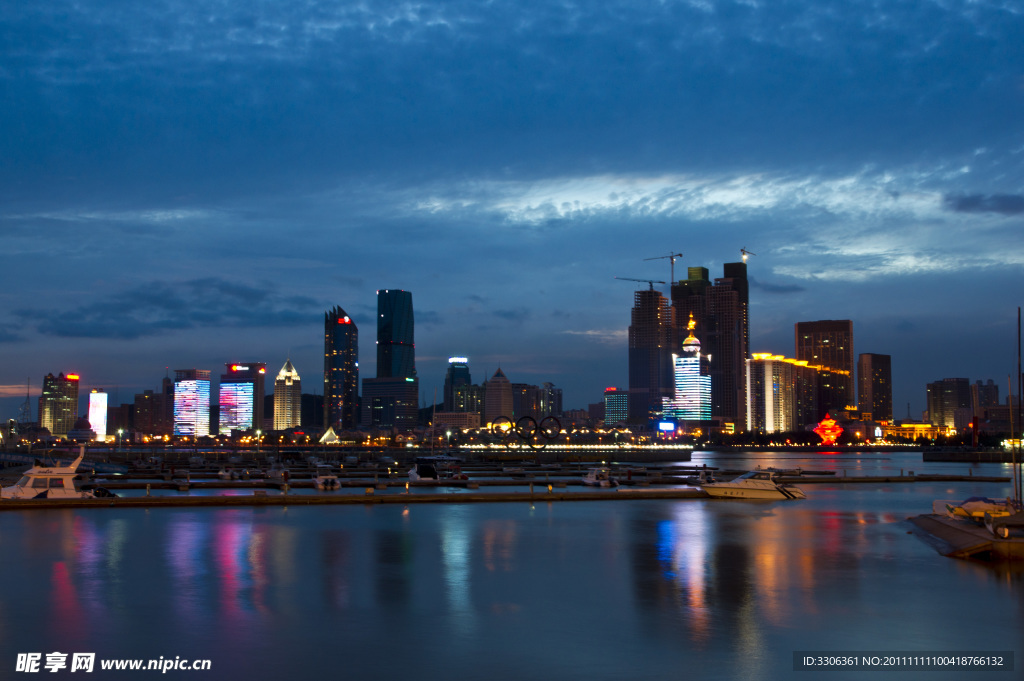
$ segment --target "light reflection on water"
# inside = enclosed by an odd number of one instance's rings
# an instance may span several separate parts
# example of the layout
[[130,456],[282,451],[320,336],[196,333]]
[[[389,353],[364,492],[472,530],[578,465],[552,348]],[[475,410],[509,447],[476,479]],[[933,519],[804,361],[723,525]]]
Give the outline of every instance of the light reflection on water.
[[101,657],[209,657],[224,674],[255,679],[336,674],[342,664],[347,678],[568,679],[791,678],[793,650],[1009,650],[1024,640],[1022,573],[943,558],[907,532],[905,516],[929,510],[931,498],[991,493],[991,488],[968,482],[903,485],[814,485],[803,502],[629,500],[606,502],[202,509],[114,509],[0,513],[0,578],[13,587],[0,592],[0,664],[12,664],[17,652],[95,652]]

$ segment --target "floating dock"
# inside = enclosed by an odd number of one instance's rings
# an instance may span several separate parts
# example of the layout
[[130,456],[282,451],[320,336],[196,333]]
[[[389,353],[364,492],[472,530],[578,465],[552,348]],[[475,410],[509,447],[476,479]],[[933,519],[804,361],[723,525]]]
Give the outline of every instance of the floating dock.
[[936,514],[926,514],[907,519],[915,526],[914,534],[936,549],[941,554],[949,557],[991,560],[1024,560],[1024,537],[997,538],[984,527],[971,522]]

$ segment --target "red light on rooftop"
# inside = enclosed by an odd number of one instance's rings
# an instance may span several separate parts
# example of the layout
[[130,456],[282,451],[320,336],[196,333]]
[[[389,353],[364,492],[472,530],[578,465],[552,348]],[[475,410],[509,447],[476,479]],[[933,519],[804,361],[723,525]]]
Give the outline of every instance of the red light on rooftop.
[[77,374],[67,374],[66,377],[67,380],[72,380],[76,381],[80,380],[80,376]]
[[352,323],[349,317],[345,315],[345,317],[338,318],[337,323],[340,324],[350,324]]

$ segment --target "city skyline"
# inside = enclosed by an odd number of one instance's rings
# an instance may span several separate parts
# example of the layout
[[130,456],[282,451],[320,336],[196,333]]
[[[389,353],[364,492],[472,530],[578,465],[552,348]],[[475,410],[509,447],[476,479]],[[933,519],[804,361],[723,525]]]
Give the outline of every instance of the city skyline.
[[[1024,266],[1024,135],[1017,116],[1024,101],[1024,13],[1001,1],[920,3],[878,9],[849,3],[605,2],[545,7],[509,2],[398,6],[377,1],[347,5],[204,2],[130,6],[58,1],[14,8],[0,17],[0,73],[6,98],[0,110],[0,230],[6,241],[0,260],[0,416],[16,417],[29,379],[34,409],[46,374],[80,373],[83,393],[104,388],[113,405],[160,384],[165,369],[216,368],[239,357],[279,366],[289,357],[315,393],[323,357],[323,312],[341,305],[364,330],[375,329],[375,290],[391,287],[416,295],[416,367],[422,401],[441,400],[448,356],[466,356],[478,381],[500,369],[514,381],[561,386],[567,409],[600,401],[606,386],[628,386],[627,327],[636,284],[613,279],[684,280],[687,266],[718,273],[748,248],[750,350],[792,357],[794,323],[847,318],[854,324],[855,352],[891,355],[894,417],[921,417],[928,384],[955,376],[1004,384],[1016,368],[1016,310]],[[376,376],[372,331],[365,332],[360,375]]]

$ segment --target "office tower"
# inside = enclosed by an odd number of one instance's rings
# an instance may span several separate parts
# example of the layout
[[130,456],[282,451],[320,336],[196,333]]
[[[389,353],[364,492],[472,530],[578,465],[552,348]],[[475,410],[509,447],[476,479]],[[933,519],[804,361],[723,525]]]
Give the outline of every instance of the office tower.
[[893,421],[892,397],[891,356],[881,354],[863,353],[858,356],[857,378],[858,388],[858,409],[863,416],[870,413],[870,419],[874,421]]
[[152,390],[145,390],[142,394],[134,394],[133,415],[133,422],[136,433],[143,436],[150,436],[158,434],[157,425],[160,420],[159,412],[162,408],[162,395],[156,393]]
[[418,419],[418,381],[415,368],[414,321],[411,292],[398,290],[377,290],[377,378],[363,380],[363,424],[372,427],[389,427],[407,430],[415,427]]
[[624,391],[614,387],[605,388],[604,395],[604,422],[606,427],[611,427],[617,424],[625,424],[628,416],[628,391]]
[[55,377],[52,373],[43,378],[42,394],[39,400],[40,425],[49,430],[52,436],[60,438],[66,437],[69,431],[73,429],[77,419],[79,383],[80,379],[79,375],[70,373],[66,375],[62,373]]
[[175,370],[174,395],[174,435],[197,437],[210,436],[210,370],[189,369],[189,370]]
[[301,378],[288,358],[279,372],[274,382],[273,409],[273,416],[274,420],[273,429],[278,431],[300,426],[301,422]]
[[694,334],[696,323],[691,315],[687,327],[688,335],[683,343],[681,353],[672,355],[674,368],[674,394],[672,398],[664,398],[663,415],[666,420],[681,421],[709,421],[711,417],[711,378],[708,372],[706,357],[702,356],[700,343]]
[[853,377],[853,329],[851,320],[821,320],[795,323],[795,345],[796,359],[806,361],[812,365],[827,367],[832,370],[832,375],[828,382],[823,382],[819,387],[819,405],[823,417],[826,410],[836,413],[856,404]]
[[540,388],[540,417],[553,416],[560,417],[563,413],[562,401],[563,393],[562,388],[556,388],[553,383],[548,382],[544,382]]
[[324,379],[323,428],[352,429],[359,425],[359,398],[358,327],[339,305],[325,313],[324,324],[325,331],[324,350]]
[[796,431],[795,418],[795,388],[794,363],[781,357],[767,355],[763,353],[755,353],[749,362],[748,379],[748,402],[747,431],[768,433]]
[[378,290],[377,298],[377,378],[415,378],[414,321],[411,292],[400,290]]
[[108,396],[106,392],[95,390],[91,390],[89,397],[89,404],[88,419],[91,429],[96,435],[96,439],[101,441],[106,439],[107,431],[107,422]]
[[672,355],[675,335],[673,311],[667,299],[658,291],[654,290],[652,285],[649,290],[635,292],[628,337],[629,391],[629,409],[628,422],[636,424],[645,424],[660,415],[663,399],[672,395],[674,391],[672,372]]
[[[675,318],[680,325],[691,315],[696,323],[703,353],[709,358],[708,371],[711,378],[712,400],[712,417],[741,431],[746,425],[747,387],[746,371],[749,354],[749,286],[746,262],[723,264],[723,277],[710,281],[708,270],[702,267],[688,267],[688,279],[673,283],[671,293]],[[683,337],[682,329],[678,329],[676,337]]]
[[459,410],[456,405],[456,394],[459,387],[466,386],[472,384],[467,357],[450,357],[444,383],[443,408],[445,412],[459,412],[466,411],[465,407]]
[[263,430],[266,363],[226,363],[225,373],[220,376],[219,401],[219,412],[218,433],[229,436],[234,432]]
[[457,386],[454,390],[454,402],[452,412],[458,413],[467,412],[482,415],[484,406],[484,387],[472,384],[470,385]]
[[945,378],[940,381],[927,384],[926,402],[929,416],[928,421],[934,425],[947,428],[960,428],[966,426],[973,417],[970,386],[968,378]]
[[988,379],[984,385],[980,379],[972,386],[972,400],[977,407],[986,407],[999,406],[999,387],[992,379]]
[[506,417],[510,419],[514,418],[513,403],[513,393],[512,384],[499,367],[494,375],[484,385],[484,406],[483,423],[488,424],[500,417]]

